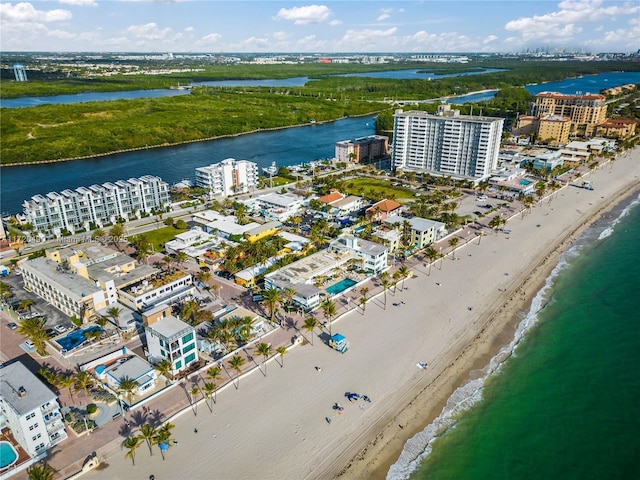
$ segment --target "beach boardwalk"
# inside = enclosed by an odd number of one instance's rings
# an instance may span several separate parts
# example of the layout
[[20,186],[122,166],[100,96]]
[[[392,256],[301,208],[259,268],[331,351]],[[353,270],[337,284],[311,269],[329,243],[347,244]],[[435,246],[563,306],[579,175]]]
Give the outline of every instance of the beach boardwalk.
[[330,337],[329,341],[329,345],[334,349],[341,353],[345,353],[348,349],[350,345],[345,336],[339,333],[337,333]]

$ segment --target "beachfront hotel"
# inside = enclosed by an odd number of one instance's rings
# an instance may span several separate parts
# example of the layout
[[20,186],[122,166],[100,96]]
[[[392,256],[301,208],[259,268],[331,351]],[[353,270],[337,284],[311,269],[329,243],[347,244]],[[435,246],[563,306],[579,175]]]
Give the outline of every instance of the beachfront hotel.
[[218,163],[196,169],[196,185],[209,191],[210,196],[230,196],[236,194],[248,193],[253,188],[257,187],[259,174],[258,167],[256,163],[244,160],[237,160],[232,158],[228,158]]
[[[552,115],[570,118],[572,131],[585,136],[593,136],[596,131],[597,125],[604,123],[606,120],[607,106],[606,101],[606,96],[599,94],[567,95],[556,92],[542,92],[535,95],[535,99],[531,106],[530,112],[533,117],[543,117],[546,115]],[[543,136],[538,136],[542,140]]]
[[[46,451],[66,439],[67,435],[56,395],[24,365],[20,361],[4,365],[0,370],[0,426],[3,432],[7,428],[11,430],[13,437],[34,461],[44,458]],[[7,452],[3,447],[2,455],[4,463]],[[21,469],[27,466],[21,464]]]
[[459,110],[451,110],[450,105],[440,105],[436,115],[421,111],[410,111],[396,110],[394,125],[394,138],[393,163],[396,169],[425,172],[435,175],[470,179],[477,181],[488,178],[497,164],[504,119],[492,117],[460,115]]
[[357,138],[353,140],[346,140],[340,141],[335,144],[335,157],[338,162],[343,162],[366,163],[385,157],[388,151],[388,137],[379,135],[372,135],[370,136]]
[[[129,297],[126,293],[126,287],[143,282],[159,272],[157,268],[146,265],[139,265],[133,258],[110,249],[95,242],[90,242],[69,247],[59,247],[46,250],[45,256],[25,261],[21,268],[25,287],[67,315],[76,316],[85,323],[95,319],[104,310]],[[137,310],[133,301],[129,307],[133,310]],[[151,292],[156,294],[155,298],[162,298],[157,292]]]
[[90,230],[93,224],[100,227],[108,223],[113,224],[119,219],[139,218],[142,213],[150,214],[159,209],[165,210],[169,203],[169,185],[157,176],[146,175],[139,178],[134,178],[85,187],[79,187],[74,190],[67,189],[61,192],[51,192],[45,195],[35,195],[29,200],[25,200],[23,204],[26,221],[32,224],[36,231],[53,233],[59,236],[64,229],[74,234],[77,230]]

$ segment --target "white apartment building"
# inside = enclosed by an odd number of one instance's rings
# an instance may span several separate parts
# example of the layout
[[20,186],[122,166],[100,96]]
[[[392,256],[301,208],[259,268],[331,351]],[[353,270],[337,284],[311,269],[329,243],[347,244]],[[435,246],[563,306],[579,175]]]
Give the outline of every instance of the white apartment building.
[[440,105],[436,115],[421,111],[408,111],[396,110],[394,125],[394,138],[393,163],[396,168],[430,173],[436,175],[479,180],[488,178],[497,164],[504,119],[492,117],[459,115],[459,110],[451,110],[449,105]]
[[9,428],[12,432],[14,437],[31,457],[38,457],[45,454],[47,450],[58,444],[67,438],[62,416],[56,395],[20,362],[15,362],[4,366],[0,370],[0,429]]
[[169,359],[172,364],[172,375],[182,371],[198,360],[198,351],[196,343],[196,331],[194,327],[171,315],[171,308],[165,304],[161,304],[151,311],[147,312],[143,317],[145,324],[145,329],[149,359],[152,363],[156,364],[164,359]]
[[45,195],[35,195],[29,200],[25,200],[23,204],[26,221],[32,223],[36,230],[60,235],[62,228],[73,233],[79,229],[90,230],[90,222],[100,227],[107,223],[113,223],[119,218],[129,219],[134,217],[139,218],[141,213],[151,213],[157,209],[165,209],[169,203],[169,185],[158,177],[149,175],[134,178],[85,187],[79,187],[74,190],[67,189],[61,192],[51,192]]
[[219,163],[196,169],[196,185],[209,190],[211,196],[230,196],[236,194],[247,193],[252,188],[256,187],[258,184],[259,171],[256,163],[244,160],[236,160],[232,158],[228,158]]
[[388,268],[387,262],[388,252],[388,248],[383,245],[353,236],[347,235],[348,236],[339,237],[331,242],[329,247],[329,251],[339,253],[348,253],[361,260],[363,269],[374,274],[379,274]]

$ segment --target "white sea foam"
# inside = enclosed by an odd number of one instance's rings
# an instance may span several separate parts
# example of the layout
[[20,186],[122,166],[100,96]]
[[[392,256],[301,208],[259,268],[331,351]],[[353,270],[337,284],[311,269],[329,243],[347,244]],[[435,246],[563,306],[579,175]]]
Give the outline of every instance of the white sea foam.
[[537,313],[544,308],[549,301],[546,296],[558,274],[569,265],[565,255],[572,257],[577,255],[581,247],[575,246],[564,254],[557,265],[546,279],[545,284],[536,295],[532,302],[529,312],[517,327],[513,340],[499,351],[482,371],[482,375],[478,378],[469,381],[454,391],[439,416],[423,430],[407,441],[399,458],[390,468],[386,476],[387,480],[399,480],[408,478],[431,452],[433,441],[450,429],[455,427],[459,415],[468,410],[481,400],[484,386],[490,375],[498,373],[503,365],[515,352],[517,347],[524,336],[538,321]]
[[617,218],[612,221],[611,225],[601,232],[599,236],[598,235],[598,240],[602,240],[610,236],[614,231],[616,226],[620,221],[623,217],[627,216],[632,209],[640,204],[640,194],[636,199],[632,201],[629,205],[625,207]]
[[[560,258],[558,263],[546,280],[544,285],[536,295],[532,302],[529,312],[518,325],[513,340],[499,351],[482,371],[480,377],[469,381],[455,390],[440,414],[434,421],[423,430],[407,441],[399,458],[390,468],[387,474],[387,480],[403,480],[408,478],[431,453],[433,441],[456,425],[458,416],[472,407],[482,399],[482,394],[485,383],[490,375],[499,373],[502,366],[515,352],[517,347],[524,336],[538,321],[537,313],[545,307],[552,299],[547,299],[547,294],[559,273],[569,266],[571,260],[579,255],[587,243],[595,238],[596,231],[592,233],[586,232],[580,241],[575,242]],[[640,195],[628,204],[606,229],[600,233],[597,239],[601,240],[612,234],[615,226],[624,216],[628,215],[631,209],[640,205]]]

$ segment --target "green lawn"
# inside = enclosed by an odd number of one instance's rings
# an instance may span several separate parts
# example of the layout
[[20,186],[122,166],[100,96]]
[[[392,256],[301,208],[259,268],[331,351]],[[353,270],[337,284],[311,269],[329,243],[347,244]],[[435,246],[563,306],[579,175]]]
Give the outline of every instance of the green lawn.
[[186,229],[178,229],[174,227],[170,226],[166,226],[152,231],[146,232],[143,235],[147,237],[152,244],[155,252],[160,252],[164,249],[164,244],[169,241],[174,239],[177,234],[182,233],[186,231]]
[[399,201],[412,199],[415,193],[416,192],[400,186],[396,187],[391,185],[391,181],[387,180],[362,177],[351,179],[343,183],[343,188],[350,194],[358,195],[362,193],[365,194],[372,191],[381,192],[386,199],[392,197]]

